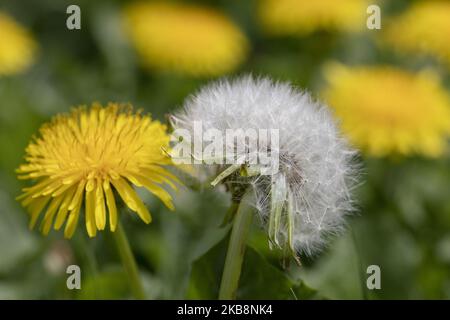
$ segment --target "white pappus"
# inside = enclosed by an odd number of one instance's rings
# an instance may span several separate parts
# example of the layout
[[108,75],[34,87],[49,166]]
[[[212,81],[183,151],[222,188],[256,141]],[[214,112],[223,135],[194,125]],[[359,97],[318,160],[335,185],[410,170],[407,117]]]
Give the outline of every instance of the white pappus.
[[[233,184],[243,184],[252,189],[255,195],[253,204],[257,210],[269,235],[271,242],[283,248],[290,248],[296,254],[314,255],[325,245],[329,236],[341,232],[345,225],[345,216],[354,211],[351,191],[358,179],[358,167],[355,160],[356,151],[351,148],[339,131],[338,127],[328,107],[314,100],[307,92],[298,90],[288,83],[275,82],[267,78],[255,78],[251,76],[246,76],[233,80],[221,80],[206,86],[186,101],[183,108],[171,117],[172,126],[176,129],[185,129],[195,136],[194,122],[201,122],[204,129],[214,128],[225,134],[226,129],[278,129],[279,134],[277,150],[270,145],[258,144],[257,152],[277,152],[278,171],[270,174],[258,174],[258,166],[252,165],[242,170],[243,165],[217,164],[212,166],[221,172],[214,183],[221,181]],[[211,172],[211,165],[205,165],[208,172]]]

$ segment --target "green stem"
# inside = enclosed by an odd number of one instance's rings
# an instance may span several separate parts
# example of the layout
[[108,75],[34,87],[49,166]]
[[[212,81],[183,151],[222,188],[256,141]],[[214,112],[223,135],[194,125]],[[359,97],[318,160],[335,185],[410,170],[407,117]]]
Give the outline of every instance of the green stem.
[[219,293],[219,300],[230,300],[235,299],[239,281],[246,246],[246,242],[253,216],[253,211],[246,203],[247,193],[241,201],[238,209],[235,215],[227,252]]
[[361,294],[364,301],[365,300],[369,300],[368,291],[367,293],[366,286],[366,280],[364,271],[360,252],[354,228],[351,228],[351,234],[356,256],[358,270],[360,281]]
[[143,300],[146,298],[142,284],[140,279],[139,272],[133,253],[132,253],[130,245],[120,221],[118,221],[117,225],[117,229],[112,233],[115,240],[122,263],[125,270],[128,276],[131,289],[133,295],[136,299]]
[[103,287],[98,277],[99,273],[98,264],[94,250],[94,248],[88,244],[85,237],[75,237],[75,239],[81,239],[79,240],[74,240],[79,242],[83,249],[83,258],[89,267],[89,271],[93,276],[93,282],[94,288],[93,293],[94,299],[102,299],[104,296],[104,292]]

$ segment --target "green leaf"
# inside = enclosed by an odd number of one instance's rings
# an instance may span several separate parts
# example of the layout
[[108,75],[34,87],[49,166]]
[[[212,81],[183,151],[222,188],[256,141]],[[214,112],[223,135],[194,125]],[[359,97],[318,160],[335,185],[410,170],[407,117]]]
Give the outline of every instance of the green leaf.
[[[294,281],[287,276],[287,274],[270,264],[267,260],[251,247],[247,246],[237,295],[237,299],[315,299],[320,298],[316,290],[309,287],[301,281]],[[217,299],[219,290],[220,282],[224,264],[229,237],[226,237],[196,261],[193,265],[187,293],[187,299]]]

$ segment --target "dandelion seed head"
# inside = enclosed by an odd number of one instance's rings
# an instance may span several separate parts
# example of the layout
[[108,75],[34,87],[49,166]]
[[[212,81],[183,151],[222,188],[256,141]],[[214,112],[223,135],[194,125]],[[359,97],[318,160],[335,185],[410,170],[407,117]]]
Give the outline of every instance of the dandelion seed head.
[[194,136],[193,123],[200,120],[204,129],[215,128],[225,133],[226,129],[279,129],[279,171],[270,175],[256,175],[245,180],[255,193],[254,205],[269,233],[270,239],[281,246],[288,245],[298,253],[312,255],[320,250],[326,243],[328,236],[340,233],[344,227],[344,217],[354,209],[351,191],[357,180],[357,168],[354,162],[356,153],[342,136],[327,107],[314,99],[307,92],[298,90],[288,83],[275,82],[267,78],[255,78],[249,75],[232,81],[224,80],[206,86],[186,101],[183,109],[173,116],[173,127],[187,129]]

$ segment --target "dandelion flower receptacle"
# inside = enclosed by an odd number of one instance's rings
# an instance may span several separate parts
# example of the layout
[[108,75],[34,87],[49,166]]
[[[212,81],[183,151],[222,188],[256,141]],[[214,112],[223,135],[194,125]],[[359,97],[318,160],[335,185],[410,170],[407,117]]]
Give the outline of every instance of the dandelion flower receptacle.
[[18,73],[28,68],[33,63],[37,45],[31,35],[20,25],[12,18],[6,14],[0,11],[0,76],[5,75],[9,75]]
[[434,157],[441,155],[447,147],[447,139],[450,133],[450,99],[436,74],[430,70],[414,73],[389,66],[369,66],[349,67],[336,63],[330,63],[325,69],[325,74],[328,84],[323,93],[324,97],[333,108],[337,117],[341,120],[342,128],[348,135],[353,143],[370,155],[377,157],[391,155],[409,155],[416,154]]
[[[278,142],[260,143],[258,136],[241,136],[240,141],[245,141],[246,148],[238,148],[233,143],[230,148],[236,151],[236,159],[246,158],[250,153],[263,154],[269,150],[278,156],[272,160],[279,162],[276,171],[261,172],[259,164],[250,165],[245,161],[240,164],[207,164],[201,165],[209,171],[212,165],[220,177],[213,180],[213,184],[224,183],[233,193],[234,200],[239,201],[244,194],[252,193],[251,204],[257,211],[273,245],[291,249],[295,257],[299,254],[314,255],[325,245],[329,235],[333,235],[343,230],[345,216],[353,210],[353,202],[351,198],[351,190],[356,180],[357,167],[354,163],[355,152],[341,135],[327,107],[313,100],[309,94],[298,90],[286,83],[278,83],[266,78],[254,79],[251,75],[231,81],[220,81],[207,86],[187,100],[183,109],[171,117],[174,128],[188,131],[193,136],[192,141],[203,141],[201,137],[196,137],[199,131],[195,129],[196,123],[201,123],[204,129],[213,128],[225,136],[227,130],[276,129],[278,133]],[[228,288],[222,298],[230,298],[235,288]],[[210,141],[206,141],[202,147],[210,146]],[[243,239],[236,235],[234,239]],[[255,145],[256,149],[247,148]],[[199,155],[193,155],[197,160]],[[237,246],[230,244],[229,248]]]
[[155,1],[157,2],[135,2],[126,6],[124,12],[124,26],[130,38],[131,42],[135,48],[142,64],[152,70],[167,71],[201,77],[221,75],[235,70],[247,56],[248,46],[248,40],[235,24],[223,14],[207,7],[171,2]]
[[25,163],[18,168],[19,179],[30,179],[35,182],[33,186],[23,189],[24,193],[18,198],[30,214],[30,229],[36,225],[42,212],[45,212],[41,222],[41,233],[48,234],[52,226],[58,231],[66,222],[64,234],[68,239],[74,234],[82,208],[84,208],[86,229],[90,237],[94,237],[98,230],[105,230],[108,219],[111,232],[116,230],[118,220],[118,211],[116,201],[116,194],[121,198],[128,208],[135,212],[146,224],[151,221],[150,213],[132,186],[144,187],[160,199],[171,209],[173,208],[170,194],[162,187],[163,183],[175,187],[172,181],[175,177],[163,167],[172,163],[162,149],[168,147],[169,139],[164,125],[139,112],[134,113],[131,107],[112,103],[105,107],[95,103],[90,108],[78,107],[69,114],[60,114],[41,127],[38,136],[34,137],[26,149]]

